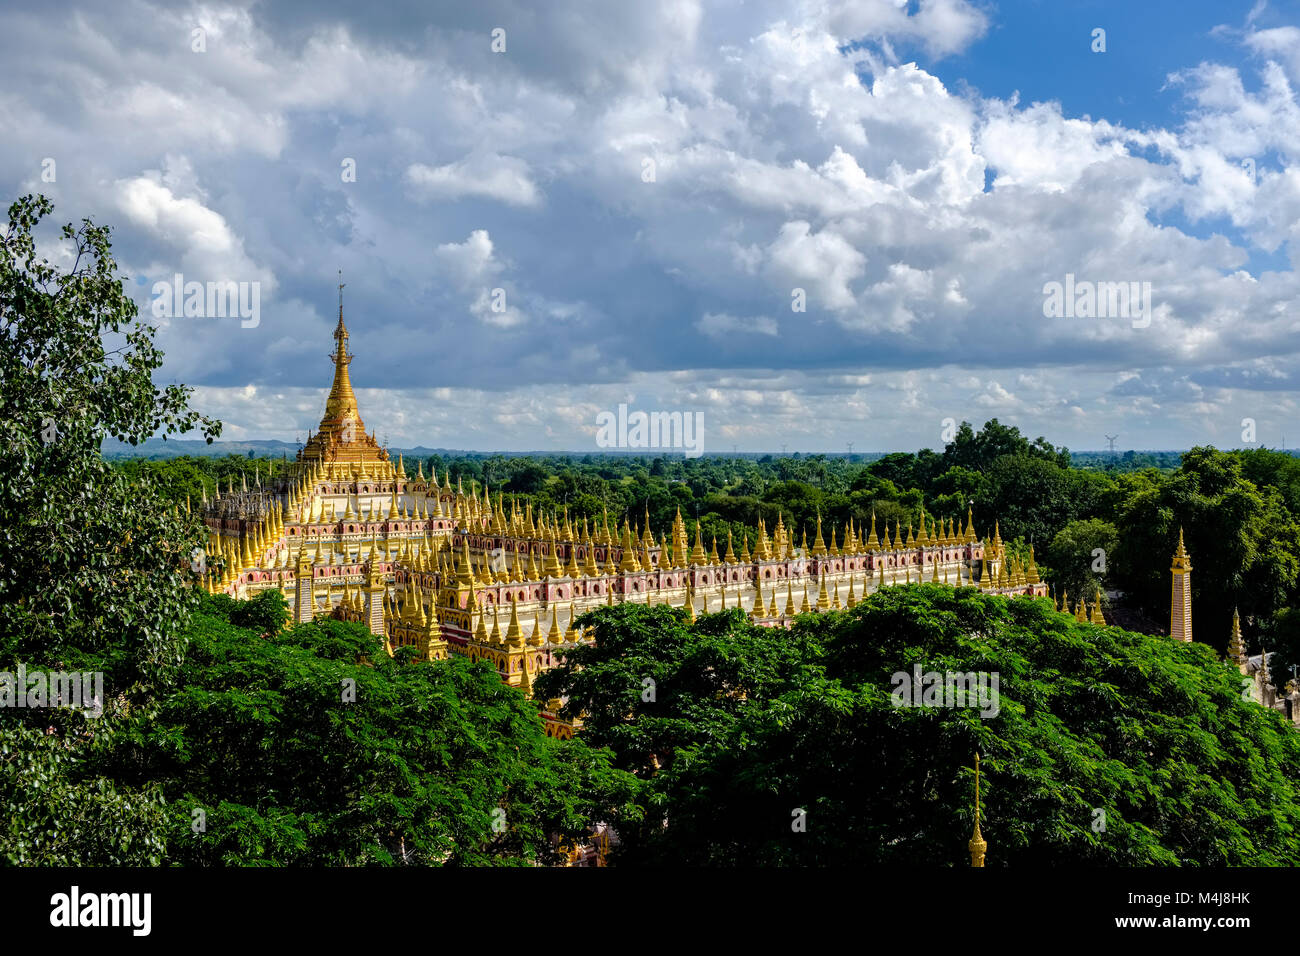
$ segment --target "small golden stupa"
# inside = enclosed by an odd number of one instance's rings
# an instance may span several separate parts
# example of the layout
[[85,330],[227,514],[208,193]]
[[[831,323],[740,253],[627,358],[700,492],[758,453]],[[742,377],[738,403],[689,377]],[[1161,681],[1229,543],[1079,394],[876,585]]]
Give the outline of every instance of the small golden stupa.
[[978,751],[975,756],[976,785],[975,798],[975,819],[973,835],[968,844],[972,867],[983,867],[988,843],[983,839],[980,829],[980,793],[979,788],[980,760]]

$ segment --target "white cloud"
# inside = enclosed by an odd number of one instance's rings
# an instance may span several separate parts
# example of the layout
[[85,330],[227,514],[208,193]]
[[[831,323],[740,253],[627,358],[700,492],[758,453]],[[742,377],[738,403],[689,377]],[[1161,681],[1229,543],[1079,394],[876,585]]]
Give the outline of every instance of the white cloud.
[[1248,32],[1243,42],[1251,49],[1262,56],[1277,60],[1286,66],[1292,80],[1300,84],[1300,27],[1292,26],[1285,26]]
[[120,182],[119,207],[133,222],[144,227],[166,241],[191,247],[198,251],[225,254],[233,250],[237,242],[223,218],[194,199],[177,197],[155,177],[143,176]]
[[535,206],[541,202],[541,194],[529,175],[528,164],[521,159],[490,153],[482,153],[467,157],[454,163],[433,167],[417,163],[407,167],[406,176],[416,194],[424,198],[451,200],[469,196],[485,197],[509,204],[528,207]]
[[922,0],[914,14],[908,14],[908,0],[836,0],[826,5],[829,28],[842,38],[878,37],[893,39],[913,39],[922,43],[932,54],[943,55],[961,51],[988,29],[986,14],[965,0]]
[[[435,258],[461,299],[468,298],[467,311],[485,325],[500,329],[511,329],[525,324],[529,316],[516,305],[519,295],[514,284],[500,278],[506,266],[496,258],[494,245],[487,230],[477,229],[472,232],[463,243],[446,243],[436,247]],[[547,303],[545,311],[553,317],[563,321],[572,307],[564,303]]]
[[831,228],[815,233],[807,221],[794,221],[783,224],[778,235],[768,247],[768,257],[773,268],[797,285],[808,285],[810,298],[821,307],[837,310],[851,308],[855,303],[855,296],[849,285],[863,274],[867,258]]
[[[178,182],[193,174],[187,163],[181,162],[174,165],[175,172],[165,174],[155,171],[116,182],[116,206],[130,221],[164,246],[179,254],[179,266],[191,272],[190,278],[204,282],[217,281],[258,282],[262,284],[261,294],[269,294],[275,289],[275,276],[267,269],[257,265],[245,254],[243,241],[233,231],[225,218],[196,198],[176,195],[165,181]],[[164,271],[160,266],[147,270],[156,274]]]
[[1022,110],[1011,103],[995,101],[988,104],[987,117],[980,131],[979,149],[996,171],[995,187],[1024,186],[1058,193],[1074,187],[1087,167],[1128,156],[1122,132],[1104,121],[1065,119],[1058,103],[1036,103]]
[[450,277],[459,284],[466,285],[483,281],[501,271],[502,265],[495,259],[493,242],[487,230],[475,229],[463,243],[445,243],[438,246],[434,254]]

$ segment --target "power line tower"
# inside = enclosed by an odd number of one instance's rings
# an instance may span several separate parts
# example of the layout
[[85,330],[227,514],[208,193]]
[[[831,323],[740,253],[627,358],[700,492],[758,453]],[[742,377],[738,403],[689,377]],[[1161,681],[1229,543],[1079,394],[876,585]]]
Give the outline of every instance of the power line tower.
[[1106,435],[1109,451],[1112,456],[1114,456],[1116,452],[1115,445],[1115,441],[1118,436]]

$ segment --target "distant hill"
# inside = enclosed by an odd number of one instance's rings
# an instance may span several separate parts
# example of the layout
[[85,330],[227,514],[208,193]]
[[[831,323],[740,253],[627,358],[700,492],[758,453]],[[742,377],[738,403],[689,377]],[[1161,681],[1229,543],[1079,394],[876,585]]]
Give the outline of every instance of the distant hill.
[[[135,446],[110,439],[104,442],[101,451],[106,459],[165,459],[183,456],[222,457],[232,455],[278,458],[284,455],[291,459],[295,458],[301,445],[277,440],[216,441],[209,444],[201,440],[151,438],[142,444]],[[453,456],[494,454],[447,449],[432,449],[421,446],[414,448],[389,448],[390,454],[394,456],[400,454],[414,458],[436,455]],[[507,452],[507,455],[555,454],[551,452]]]
[[100,449],[104,457],[111,460],[127,458],[164,459],[182,456],[208,456],[247,455],[251,452],[253,457],[295,457],[299,448],[297,444],[273,440],[237,442],[231,441],[218,441],[208,444],[202,440],[195,440],[151,438],[139,445],[132,445],[112,439],[106,440]]
[[[278,458],[284,455],[293,460],[301,445],[277,440],[215,441],[211,445],[201,440],[151,438],[142,444],[134,446],[111,439],[105,441],[101,448],[104,457],[111,460],[132,459],[158,460],[183,456],[222,457],[231,455]],[[682,457],[681,450],[634,449],[491,451],[424,447],[416,446],[407,448],[391,447],[387,450],[393,458],[400,454],[412,460],[436,456],[480,459],[501,456],[508,458],[553,457],[589,458],[628,457],[652,459]],[[791,452],[784,456],[773,452],[704,452],[703,458],[739,458],[755,460],[767,457],[805,458],[810,457],[845,458],[845,453],[807,452]],[[859,452],[851,456],[854,462],[869,463],[884,456],[884,452]]]

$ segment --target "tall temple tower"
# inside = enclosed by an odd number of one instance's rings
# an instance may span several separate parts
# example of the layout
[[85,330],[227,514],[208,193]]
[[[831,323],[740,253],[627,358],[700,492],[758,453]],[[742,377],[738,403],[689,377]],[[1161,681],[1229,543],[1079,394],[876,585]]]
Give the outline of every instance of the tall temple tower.
[[315,608],[313,566],[313,559],[306,549],[299,544],[295,579],[296,591],[294,613],[297,624],[313,621]]
[[1185,642],[1192,642],[1191,590],[1190,581],[1191,564],[1189,555],[1185,548],[1182,528],[1180,527],[1178,546],[1173,557],[1172,568],[1171,615],[1170,632],[1173,639]]
[[340,295],[338,321],[333,336],[336,342],[336,349],[329,357],[334,365],[334,378],[318,430],[299,453],[299,461],[319,460],[329,478],[347,480],[359,473],[374,476],[390,477],[393,471],[386,452],[380,447],[374,437],[366,434],[350,379],[349,366],[354,356],[348,350],[349,333],[343,319],[342,296],[343,284],[339,284]]

